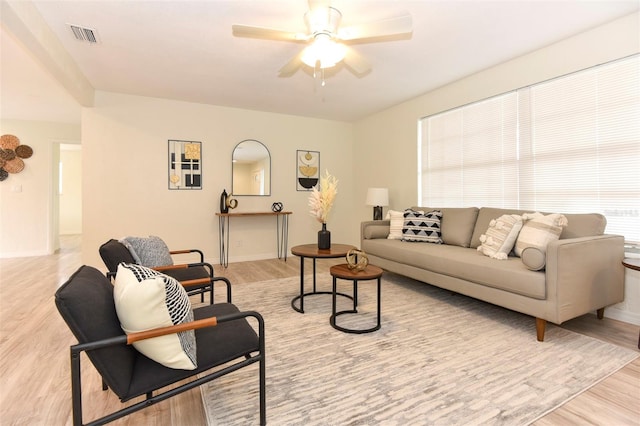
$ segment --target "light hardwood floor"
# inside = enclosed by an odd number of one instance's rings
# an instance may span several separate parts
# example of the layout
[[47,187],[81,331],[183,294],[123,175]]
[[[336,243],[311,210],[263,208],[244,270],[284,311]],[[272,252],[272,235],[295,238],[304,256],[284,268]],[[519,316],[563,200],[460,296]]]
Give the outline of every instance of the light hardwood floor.
[[[61,251],[50,256],[9,259],[0,259],[0,425],[58,425],[71,424],[70,383],[68,347],[76,342],[56,310],[53,297],[55,291],[80,265],[80,237],[63,237]],[[636,360],[569,402],[537,421],[534,425],[640,425],[640,358]],[[203,425],[205,420],[199,389],[195,389],[117,421],[113,424],[128,425]],[[232,263],[226,270],[217,266],[216,273],[227,277],[237,286],[247,282],[295,276],[299,275],[299,260],[294,257],[285,262],[276,259],[254,262]],[[597,320],[594,315],[585,315],[562,325],[568,329],[622,346],[637,350],[639,327],[609,319]],[[83,380],[85,421],[122,406],[119,400],[109,391],[103,392],[98,374],[84,357],[82,374]],[[319,260],[318,269],[326,269],[338,260]],[[532,319],[532,339],[536,335]],[[278,424],[277,419],[269,419],[271,424]],[[94,265],[102,270],[102,265]]]

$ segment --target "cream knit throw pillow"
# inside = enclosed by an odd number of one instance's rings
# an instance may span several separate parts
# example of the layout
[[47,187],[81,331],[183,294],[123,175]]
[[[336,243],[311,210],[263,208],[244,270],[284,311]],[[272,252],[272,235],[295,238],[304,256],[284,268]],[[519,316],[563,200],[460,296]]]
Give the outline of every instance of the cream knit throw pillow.
[[547,245],[551,242],[559,239],[563,229],[568,223],[567,218],[561,214],[550,214],[546,216],[538,212],[533,213],[528,213],[523,215],[524,223],[519,235],[515,244],[515,254],[520,257],[524,249],[528,247],[534,247],[545,253]]
[[512,215],[504,215],[491,221],[485,234],[480,235],[481,245],[476,249],[483,254],[495,259],[504,260],[508,258],[508,254],[512,249],[520,231],[523,225],[522,218],[520,215],[510,214]]

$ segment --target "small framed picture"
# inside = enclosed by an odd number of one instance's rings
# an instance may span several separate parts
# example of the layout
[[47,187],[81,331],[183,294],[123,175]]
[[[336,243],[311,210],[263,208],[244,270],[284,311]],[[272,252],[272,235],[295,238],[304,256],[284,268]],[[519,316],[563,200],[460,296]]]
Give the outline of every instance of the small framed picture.
[[194,141],[172,140],[168,140],[168,188],[171,190],[191,190],[202,189],[202,151],[201,142]]
[[320,152],[316,151],[300,150],[296,151],[297,158],[296,162],[297,166],[296,181],[296,187],[297,191],[311,191],[314,186],[318,183],[320,175]]

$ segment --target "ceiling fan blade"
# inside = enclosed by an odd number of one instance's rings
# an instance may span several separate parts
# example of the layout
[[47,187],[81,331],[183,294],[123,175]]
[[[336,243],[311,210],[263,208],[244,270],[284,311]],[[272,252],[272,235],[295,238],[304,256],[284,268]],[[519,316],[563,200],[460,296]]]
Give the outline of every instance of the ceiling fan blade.
[[348,48],[345,56],[343,60],[344,64],[352,70],[355,74],[362,75],[367,74],[371,70],[371,66],[369,62],[361,55],[351,48]]
[[308,37],[306,34],[286,31],[268,28],[234,24],[232,27],[232,32],[234,36],[241,37],[246,37],[266,39],[274,40],[291,41],[303,42],[307,41]]
[[412,18],[410,13],[402,16],[384,19],[365,24],[343,28],[338,31],[338,38],[346,41],[382,37],[412,33]]
[[289,77],[296,73],[303,63],[301,57],[302,59],[302,51],[297,55],[280,69],[278,76],[281,77]]

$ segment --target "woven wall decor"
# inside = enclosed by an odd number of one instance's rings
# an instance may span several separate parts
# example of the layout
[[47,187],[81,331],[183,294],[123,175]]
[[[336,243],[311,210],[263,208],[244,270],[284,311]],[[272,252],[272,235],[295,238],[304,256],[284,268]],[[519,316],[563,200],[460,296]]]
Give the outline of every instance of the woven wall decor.
[[15,149],[20,143],[19,138],[13,135],[9,134],[5,134],[0,137],[0,147],[4,149],[8,149],[15,150]]
[[18,137],[10,134],[5,134],[0,137],[0,181],[6,180],[10,174],[20,173],[25,167],[24,159],[30,158],[33,154],[33,149],[27,145],[21,145]]

